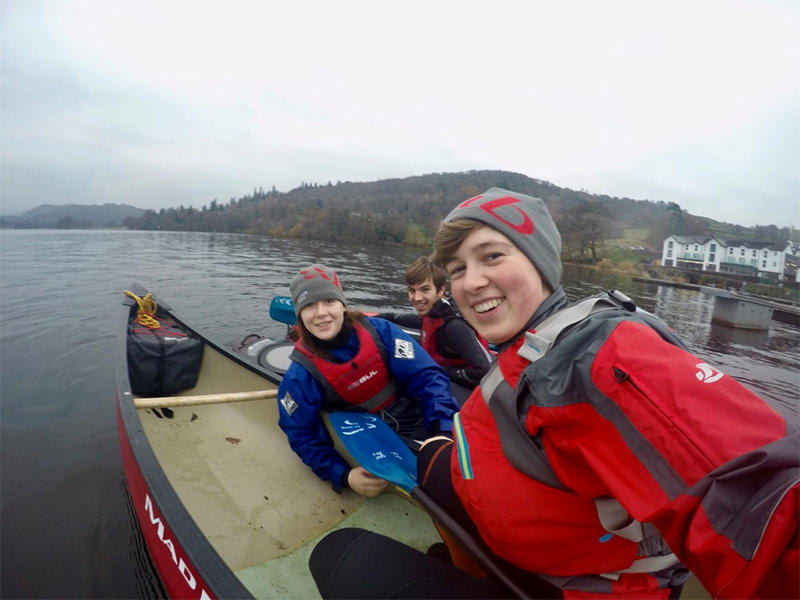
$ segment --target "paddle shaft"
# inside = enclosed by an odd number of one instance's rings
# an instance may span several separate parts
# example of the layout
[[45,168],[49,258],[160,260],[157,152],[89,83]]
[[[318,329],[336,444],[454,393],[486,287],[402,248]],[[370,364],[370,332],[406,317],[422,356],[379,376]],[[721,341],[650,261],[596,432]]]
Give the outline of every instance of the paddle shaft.
[[[441,504],[417,484],[417,458],[391,428],[377,416],[366,413],[349,413],[335,412],[328,415],[330,427],[356,463],[371,473],[396,485],[411,496],[425,512],[431,516],[438,526],[448,533],[476,563],[499,584],[515,597],[529,597],[527,581],[523,582],[510,566],[492,552],[481,538],[470,533]],[[555,597],[551,594],[538,597]]]
[[245,401],[268,399],[272,399],[277,398],[277,390],[258,390],[260,391],[242,392],[189,396],[176,396],[145,398],[135,398],[134,403],[137,409],[170,408]]
[[491,577],[517,598],[530,598],[530,590],[526,591],[516,583],[515,577],[508,572],[504,565],[498,562],[498,557],[492,553],[483,541],[471,534],[453,518],[451,514],[423,489],[418,486],[409,491],[411,495],[439,526],[443,528],[480,567]]

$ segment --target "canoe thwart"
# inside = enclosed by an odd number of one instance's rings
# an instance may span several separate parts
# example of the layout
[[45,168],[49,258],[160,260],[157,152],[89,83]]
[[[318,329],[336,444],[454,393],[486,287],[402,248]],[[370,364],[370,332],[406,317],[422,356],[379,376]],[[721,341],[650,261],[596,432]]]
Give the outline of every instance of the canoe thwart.
[[134,403],[137,409],[170,408],[220,403],[227,403],[277,398],[277,389],[270,390],[262,390],[247,392],[241,392],[186,396],[177,396],[142,398],[135,398]]

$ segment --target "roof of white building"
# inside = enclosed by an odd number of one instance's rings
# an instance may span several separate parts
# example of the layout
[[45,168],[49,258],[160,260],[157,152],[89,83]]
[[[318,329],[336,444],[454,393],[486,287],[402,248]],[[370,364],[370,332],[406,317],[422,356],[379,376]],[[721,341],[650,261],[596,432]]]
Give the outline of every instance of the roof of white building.
[[671,237],[677,242],[681,244],[704,244],[711,240],[716,238],[709,236],[684,236],[672,235]]
[[686,236],[670,235],[678,244],[695,244],[704,245],[710,241],[715,240],[724,247],[743,247],[751,249],[765,249],[777,251],[783,251],[787,248],[785,243],[768,241],[748,240],[735,240],[720,238],[713,236]]
[[784,251],[786,247],[786,243],[776,242],[772,242],[753,240],[725,240],[726,245],[730,247],[743,247],[751,249],[767,249],[777,251]]

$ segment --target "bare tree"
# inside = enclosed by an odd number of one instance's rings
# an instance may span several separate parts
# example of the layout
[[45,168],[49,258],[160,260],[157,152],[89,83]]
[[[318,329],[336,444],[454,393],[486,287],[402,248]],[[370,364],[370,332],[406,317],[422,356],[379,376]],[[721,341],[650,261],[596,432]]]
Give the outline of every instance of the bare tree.
[[599,246],[607,239],[613,229],[613,222],[607,205],[601,202],[579,199],[562,206],[561,210],[555,219],[562,237],[562,245],[569,258],[584,260],[590,255],[593,264],[597,263]]

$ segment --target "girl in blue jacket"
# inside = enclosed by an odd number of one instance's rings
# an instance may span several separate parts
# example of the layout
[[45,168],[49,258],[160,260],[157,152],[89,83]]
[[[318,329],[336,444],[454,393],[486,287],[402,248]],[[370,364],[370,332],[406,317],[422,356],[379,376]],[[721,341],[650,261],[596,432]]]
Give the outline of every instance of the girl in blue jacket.
[[386,488],[388,482],[372,475],[360,467],[351,468],[337,451],[321,417],[320,411],[367,411],[381,417],[415,451],[424,440],[438,433],[451,431],[454,414],[459,410],[451,393],[447,375],[415,341],[398,327],[382,319],[366,317],[359,312],[347,310],[345,297],[337,275],[333,270],[322,265],[311,265],[298,273],[289,285],[301,335],[292,354],[292,362],[279,388],[279,425],[286,434],[293,450],[321,479],[330,480],[336,492],[347,486],[368,498],[378,495]]

